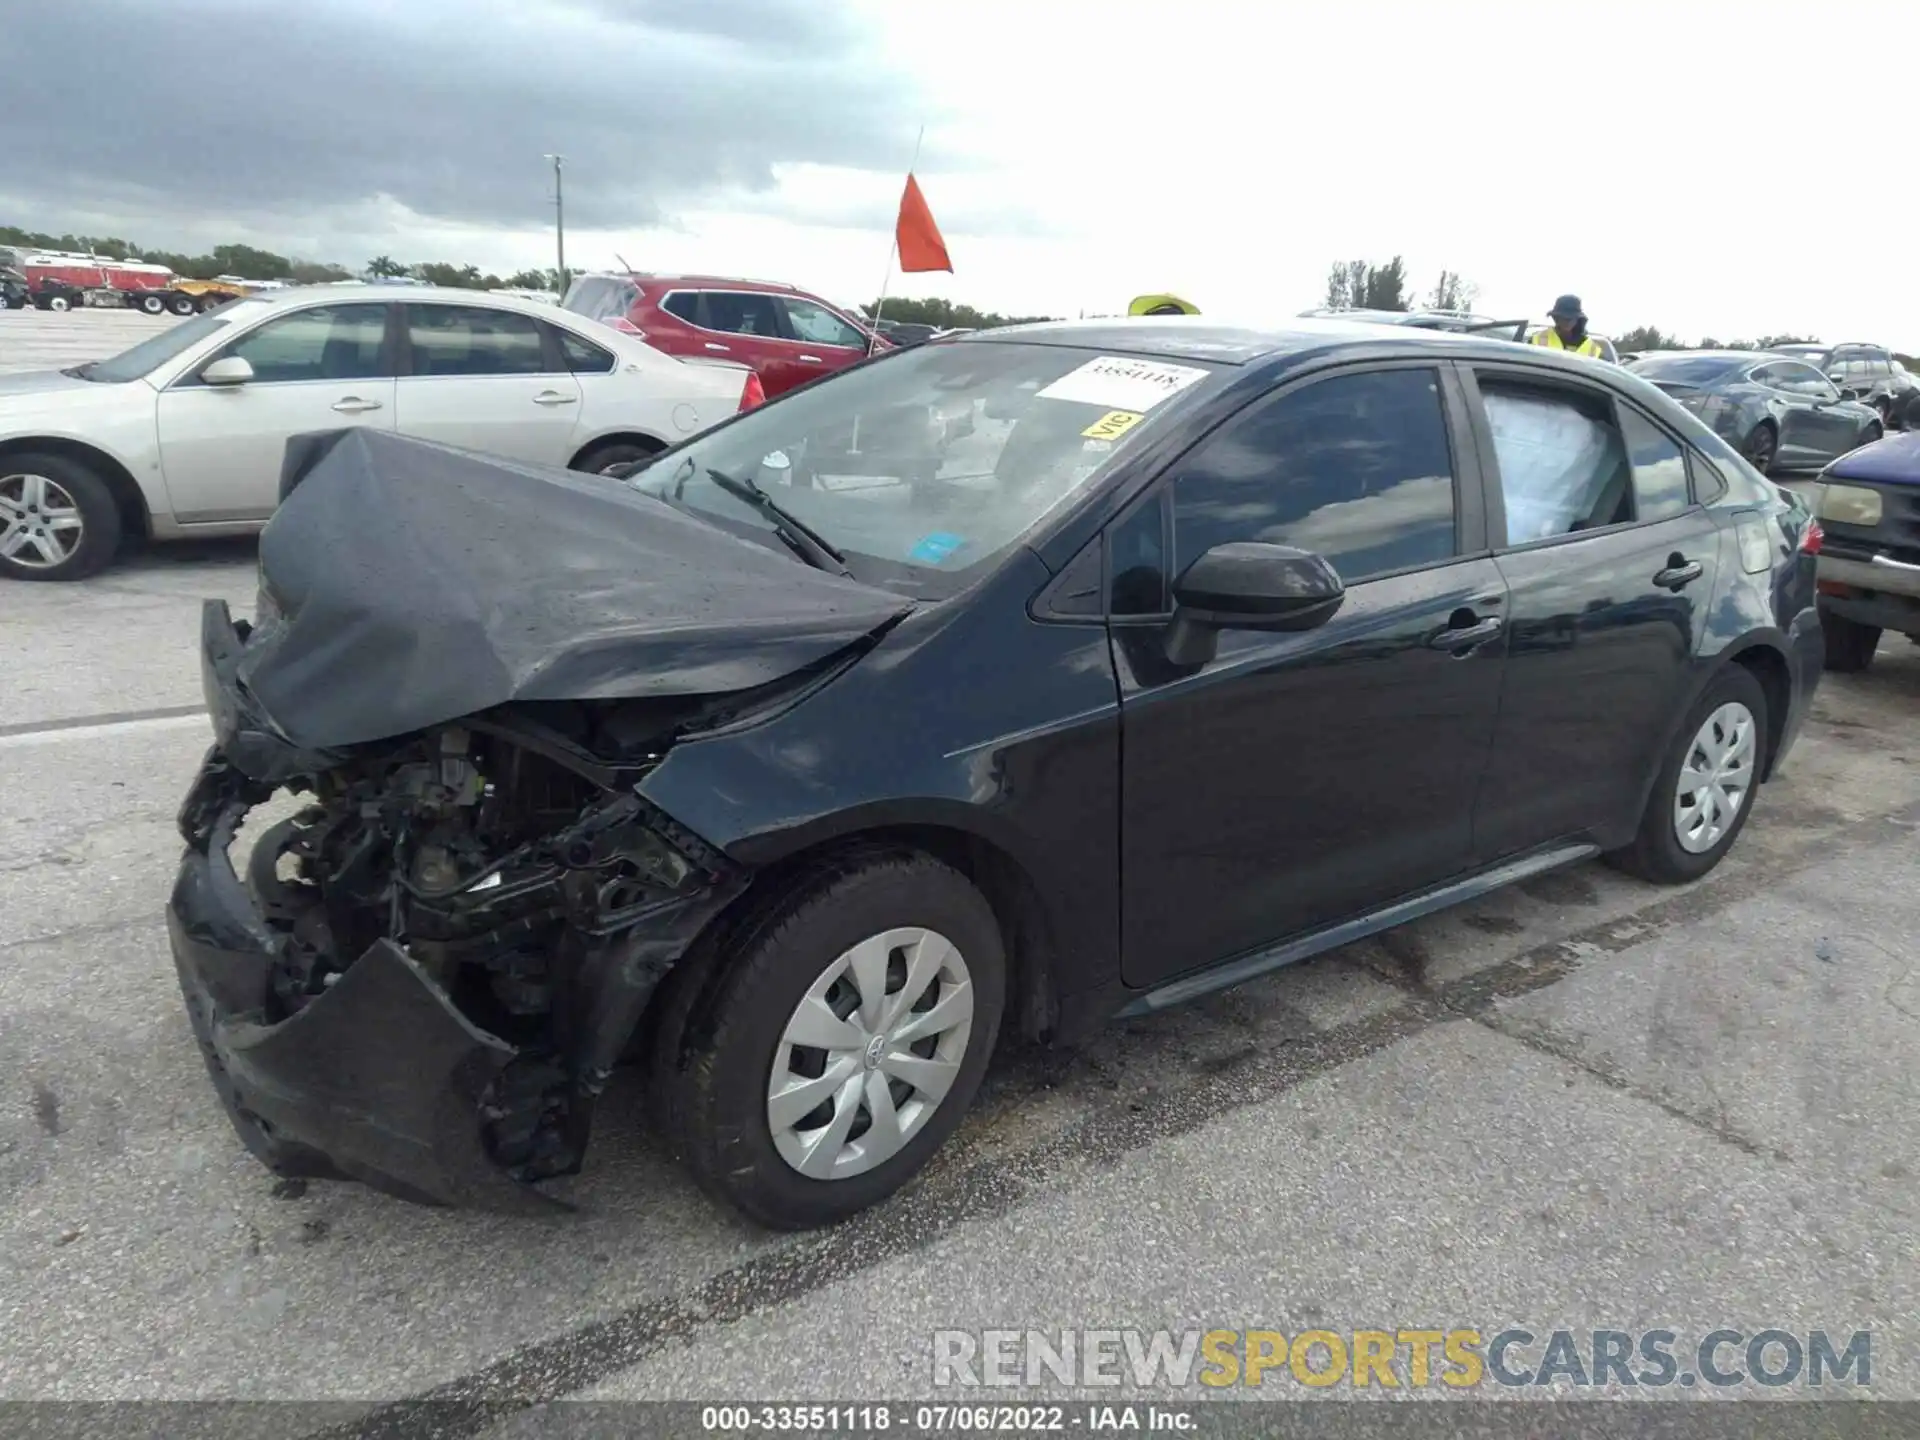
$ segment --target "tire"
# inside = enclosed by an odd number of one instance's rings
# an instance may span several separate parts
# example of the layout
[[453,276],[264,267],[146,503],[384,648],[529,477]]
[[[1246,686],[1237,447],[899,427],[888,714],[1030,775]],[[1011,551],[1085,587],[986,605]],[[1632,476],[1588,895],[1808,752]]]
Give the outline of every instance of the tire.
[[[59,455],[25,452],[0,457],[0,575],[19,580],[66,581],[81,579],[109,565],[119,548],[123,528],[120,510],[109,487],[91,467]],[[39,541],[16,545],[20,553],[9,553],[8,546],[15,545],[19,526],[45,521],[50,512],[70,512],[79,522],[78,541],[71,541],[72,528],[41,529]],[[50,545],[57,553],[51,560],[43,547]]]
[[71,301],[66,295],[56,294],[46,298],[45,302],[40,308],[54,312],[66,312],[73,308]]
[[1742,443],[1741,452],[1761,475],[1769,474],[1777,457],[1778,434],[1771,422],[1762,422],[1753,428]]
[[585,473],[606,474],[618,466],[631,466],[659,454],[664,447],[656,443],[644,441],[614,441],[593,446],[576,458],[570,468]]
[[[1649,882],[1666,885],[1686,883],[1704,876],[1717,866],[1734,843],[1750,814],[1766,759],[1768,715],[1766,694],[1752,673],[1738,664],[1728,664],[1714,677],[1687,714],[1654,783],[1636,836],[1628,846],[1605,857],[1616,868]],[[1741,782],[1730,823],[1719,810],[1717,824],[1691,825],[1691,819],[1703,816],[1703,807],[1683,805],[1681,784],[1697,746],[1706,743],[1702,769],[1717,773],[1711,751],[1718,737],[1731,734],[1734,741],[1722,773]],[[1735,787],[1727,784],[1716,793],[1724,797]],[[1696,797],[1707,787],[1683,792]],[[1683,829],[1691,831],[1691,838],[1683,840]]]
[[177,316],[188,316],[195,313],[196,305],[193,297],[183,294],[172,296],[169,302],[169,309]]
[[141,296],[138,301],[139,308],[148,315],[162,315],[167,308],[165,299],[161,295],[150,292]]
[[[878,850],[849,855],[814,868],[747,917],[722,943],[670,976],[653,1042],[653,1099],[668,1139],[703,1190],[768,1229],[800,1229],[837,1223],[893,1194],[917,1172],[957,1127],[980,1084],[993,1050],[1004,1004],[1006,964],[1000,927],[984,897],[958,872],[922,854]],[[848,952],[888,934],[924,936],[941,979],[925,993],[960,994],[951,965],[957,959],[973,1003],[968,1027],[945,1030],[929,1060],[926,1036],[909,1042],[917,1053],[886,1048],[860,1024],[833,1021],[857,999]],[[777,1136],[770,1110],[776,1063],[789,1087],[845,1069],[810,1114],[788,1118]],[[850,1043],[836,1055],[791,1041],[788,1030],[808,996],[820,997],[812,1011]],[[872,1099],[877,1094],[911,1132],[898,1149],[873,1157]],[[951,1080],[932,1104],[876,1055],[883,1050],[908,1068]],[[897,950],[871,976],[883,976],[896,998],[911,971]],[[807,1136],[813,1139],[812,1158],[844,1173],[817,1178],[800,1172]],[[832,1124],[807,1124],[819,1115],[851,1116],[836,1144]]]
[[1882,635],[1881,627],[1867,625],[1823,612],[1820,616],[1824,644],[1826,669],[1838,673],[1860,673],[1870,667]]

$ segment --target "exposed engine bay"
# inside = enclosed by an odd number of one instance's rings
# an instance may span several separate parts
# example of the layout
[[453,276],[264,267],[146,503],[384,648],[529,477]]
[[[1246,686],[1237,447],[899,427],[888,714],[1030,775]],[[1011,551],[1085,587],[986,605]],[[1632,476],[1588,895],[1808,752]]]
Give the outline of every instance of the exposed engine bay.
[[[288,778],[284,788],[310,802],[260,835],[245,863],[246,889],[272,940],[258,1023],[282,1027],[325,1000],[355,969],[396,947],[473,1028],[511,1052],[478,1097],[476,1120],[487,1157],[515,1181],[539,1180],[579,1169],[595,1100],[628,1043],[654,988],[708,918],[745,885],[745,875],[642,799],[634,787],[684,722],[714,718],[707,706],[655,704],[527,704],[358,750],[330,769]],[[272,787],[248,783],[247,809],[268,797]]]

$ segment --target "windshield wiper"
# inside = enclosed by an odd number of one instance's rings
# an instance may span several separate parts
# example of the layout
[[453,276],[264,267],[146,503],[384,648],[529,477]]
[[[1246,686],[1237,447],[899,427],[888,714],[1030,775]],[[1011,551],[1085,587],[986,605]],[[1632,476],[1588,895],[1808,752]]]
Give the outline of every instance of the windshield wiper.
[[775,533],[806,562],[814,567],[845,577],[851,577],[843,556],[822,537],[780,505],[754,481],[733,476],[712,466],[705,466],[702,471],[722,490],[756,509],[772,523]]

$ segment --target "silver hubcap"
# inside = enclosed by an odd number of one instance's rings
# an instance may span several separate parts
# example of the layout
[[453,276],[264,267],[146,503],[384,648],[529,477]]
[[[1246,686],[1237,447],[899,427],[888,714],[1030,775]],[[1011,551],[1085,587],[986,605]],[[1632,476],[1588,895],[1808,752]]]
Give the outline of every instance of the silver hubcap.
[[863,1173],[892,1157],[922,1129],[948,1094],[967,1049],[973,1014],[973,986],[963,956],[943,935],[920,927],[901,927],[877,934],[839,955],[810,987],[789,1020],[776,1051],[768,1087],[767,1118],[776,1150],[793,1169],[812,1179],[833,1180]]
[[31,474],[0,474],[0,557],[30,568],[51,568],[70,558],[82,543],[85,522],[73,497],[52,478]]
[[1714,710],[1693,738],[1679,777],[1674,805],[1674,822],[1677,839],[1684,850],[1697,854],[1711,850],[1726,835],[1752,787],[1757,751],[1755,718],[1745,705],[1733,701]]

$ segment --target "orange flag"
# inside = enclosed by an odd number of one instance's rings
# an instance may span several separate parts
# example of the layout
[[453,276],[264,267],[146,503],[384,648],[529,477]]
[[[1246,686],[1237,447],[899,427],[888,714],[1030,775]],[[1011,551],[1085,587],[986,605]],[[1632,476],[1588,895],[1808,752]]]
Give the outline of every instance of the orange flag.
[[903,192],[896,228],[896,236],[901,272],[906,273],[941,271],[952,273],[953,267],[940,232],[916,180],[910,172]]

